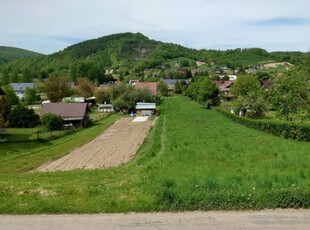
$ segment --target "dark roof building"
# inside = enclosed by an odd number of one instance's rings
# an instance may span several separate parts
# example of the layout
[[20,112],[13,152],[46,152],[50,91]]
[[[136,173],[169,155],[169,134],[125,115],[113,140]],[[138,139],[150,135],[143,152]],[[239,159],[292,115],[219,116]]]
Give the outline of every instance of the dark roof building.
[[169,85],[170,84],[175,84],[177,81],[180,82],[183,80],[186,84],[189,84],[189,79],[161,79],[161,81]]
[[27,87],[28,88],[34,88],[34,83],[10,83],[10,84],[12,87],[14,91],[19,98],[20,99],[22,99],[24,97],[24,93]]
[[226,92],[224,91],[228,92],[230,89],[230,88],[234,81],[230,80],[231,81],[217,81],[213,80],[212,82],[216,84],[216,86],[220,88],[220,90]]
[[190,80],[191,79],[161,79],[161,81],[168,85],[168,90],[173,90],[176,82],[177,82],[181,83],[179,82],[183,81],[187,84],[189,84]]
[[69,122],[74,123],[78,125],[86,126],[89,121],[89,118],[88,113],[89,109],[87,103],[46,103],[42,105],[42,110],[41,108],[40,116],[42,116],[45,114],[49,113],[53,113],[59,115],[64,121],[65,122]]

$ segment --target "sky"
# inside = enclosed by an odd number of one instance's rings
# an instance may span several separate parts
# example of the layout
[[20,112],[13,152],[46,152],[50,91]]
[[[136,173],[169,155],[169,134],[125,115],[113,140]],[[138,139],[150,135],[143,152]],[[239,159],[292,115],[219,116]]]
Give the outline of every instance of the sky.
[[54,53],[78,42],[116,33],[129,32],[140,32],[151,39],[179,44],[190,48],[203,49],[225,49],[260,47],[270,51],[310,51],[310,0],[198,0],[0,0],[0,46],[10,46],[22,48],[46,54]]

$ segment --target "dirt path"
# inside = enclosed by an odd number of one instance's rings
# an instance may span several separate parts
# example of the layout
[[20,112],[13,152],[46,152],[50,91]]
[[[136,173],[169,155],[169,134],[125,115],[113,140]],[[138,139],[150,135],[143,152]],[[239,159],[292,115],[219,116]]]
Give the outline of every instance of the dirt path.
[[136,123],[132,122],[133,118],[122,118],[115,123],[110,127],[106,131],[90,142],[55,161],[48,164],[43,165],[38,168],[38,171],[46,172],[47,171],[58,171],[56,170],[66,171],[76,169],[89,169],[102,168],[115,167],[119,165],[130,161],[142,143],[147,134],[147,133],[153,122],[152,121],[138,122]]

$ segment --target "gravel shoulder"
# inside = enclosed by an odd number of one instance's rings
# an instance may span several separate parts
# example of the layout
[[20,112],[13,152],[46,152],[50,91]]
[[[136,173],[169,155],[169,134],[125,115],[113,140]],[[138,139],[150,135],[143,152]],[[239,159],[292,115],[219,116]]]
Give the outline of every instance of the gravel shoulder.
[[310,210],[281,209],[275,210],[249,211],[233,211],[225,212],[221,211],[203,212],[156,213],[101,214],[85,215],[36,215],[16,216],[0,215],[0,229],[13,230],[21,229],[25,230],[48,229],[56,229],[79,230],[86,229],[91,230],[108,229],[144,229],[148,230],[163,229],[175,230],[184,229],[209,229],[262,229],[266,230],[299,229],[310,229]]
[[37,170],[42,172],[61,171],[67,171],[77,169],[90,169],[114,167],[118,166],[131,160],[142,143],[148,132],[153,122],[149,120],[142,122],[132,122],[133,118],[122,118],[116,122],[93,140],[79,148],[64,156],[55,161],[40,166]]

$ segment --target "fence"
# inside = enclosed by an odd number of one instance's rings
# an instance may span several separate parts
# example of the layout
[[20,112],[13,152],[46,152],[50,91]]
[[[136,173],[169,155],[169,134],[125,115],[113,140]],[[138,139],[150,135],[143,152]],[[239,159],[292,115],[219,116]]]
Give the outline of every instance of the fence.
[[93,122],[99,121],[115,113],[97,113],[95,114],[90,114],[90,120]]
[[69,129],[66,129],[51,131],[44,127],[38,127],[34,128],[10,128],[6,130],[6,132],[1,134],[1,139],[5,139],[8,143],[9,142],[15,143],[20,142],[43,141],[57,138],[70,134],[77,131],[78,130],[73,128]]

